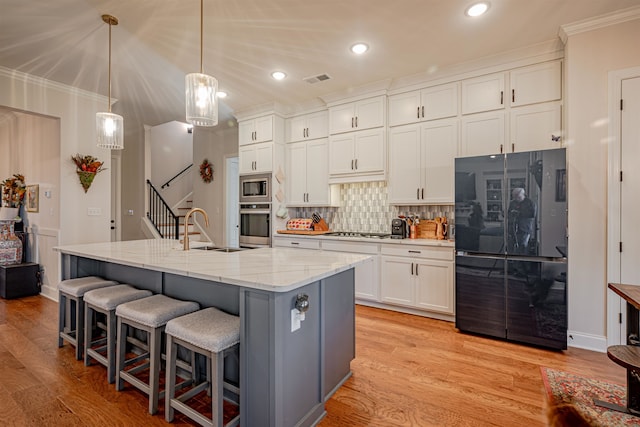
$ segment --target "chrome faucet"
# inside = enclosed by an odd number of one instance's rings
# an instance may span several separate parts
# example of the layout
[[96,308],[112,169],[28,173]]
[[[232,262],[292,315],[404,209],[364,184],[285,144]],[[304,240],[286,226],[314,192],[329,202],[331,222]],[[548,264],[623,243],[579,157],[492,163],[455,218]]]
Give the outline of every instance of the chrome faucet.
[[184,229],[183,246],[183,250],[185,251],[189,250],[188,223],[190,216],[196,212],[200,212],[203,216],[205,220],[205,224],[208,228],[209,224],[208,214],[201,208],[197,208],[193,208],[187,212],[184,218]]

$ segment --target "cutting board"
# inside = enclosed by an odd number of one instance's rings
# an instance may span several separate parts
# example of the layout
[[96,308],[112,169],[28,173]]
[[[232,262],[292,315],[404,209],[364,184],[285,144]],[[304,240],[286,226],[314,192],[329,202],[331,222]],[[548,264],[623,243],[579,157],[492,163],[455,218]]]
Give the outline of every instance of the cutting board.
[[278,235],[279,234],[284,234],[305,235],[320,235],[332,232],[329,230],[277,230]]

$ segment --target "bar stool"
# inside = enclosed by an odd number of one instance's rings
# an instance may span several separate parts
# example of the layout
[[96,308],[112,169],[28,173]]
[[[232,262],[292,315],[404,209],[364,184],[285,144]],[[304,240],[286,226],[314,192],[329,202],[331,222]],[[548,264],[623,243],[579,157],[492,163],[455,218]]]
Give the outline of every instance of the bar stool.
[[[166,421],[171,422],[174,417],[174,408],[193,420],[204,426],[219,427],[223,426],[223,409],[224,389],[229,390],[239,397],[239,388],[224,381],[224,360],[226,356],[239,349],[240,331],[240,318],[223,312],[215,308],[208,308],[171,320],[166,324],[167,348],[165,396],[165,415]],[[207,368],[207,380],[181,395],[175,398],[176,365],[178,345],[207,357],[210,364]],[[212,412],[212,419],[208,419],[185,403],[188,400],[211,386]],[[238,414],[223,427],[227,427],[238,425],[240,416]]]
[[[154,295],[148,297],[118,305],[116,309],[117,323],[116,380],[116,390],[122,390],[125,381],[147,394],[149,398],[149,413],[153,415],[158,411],[158,400],[164,393],[159,391],[159,376],[161,360],[161,339],[166,323],[171,319],[199,310],[199,304],[195,302],[181,301],[162,295]],[[138,356],[126,360],[126,329],[127,325],[142,331],[146,333],[148,350]],[[134,375],[149,368],[149,381],[148,385]],[[149,360],[142,364],[125,371],[124,367],[145,359]]]
[[[138,289],[126,284],[122,284],[93,290],[84,294],[85,314],[84,360],[85,366],[89,366],[92,358],[107,368],[108,383],[114,383],[115,379],[116,322],[116,307],[121,304],[151,296],[152,291]],[[106,318],[105,324],[95,323],[106,332],[106,336],[92,341],[92,336],[94,313],[103,313]],[[106,357],[102,352],[106,351]]]
[[[103,278],[95,276],[86,277],[64,280],[60,282],[58,286],[59,294],[59,316],[58,347],[62,347],[65,339],[76,348],[76,359],[81,361],[82,357],[84,332],[84,309],[83,296],[88,291],[109,286],[114,286],[119,282],[106,280]],[[72,304],[75,304],[75,317],[71,319],[72,308]],[[67,306],[69,310],[67,313]]]

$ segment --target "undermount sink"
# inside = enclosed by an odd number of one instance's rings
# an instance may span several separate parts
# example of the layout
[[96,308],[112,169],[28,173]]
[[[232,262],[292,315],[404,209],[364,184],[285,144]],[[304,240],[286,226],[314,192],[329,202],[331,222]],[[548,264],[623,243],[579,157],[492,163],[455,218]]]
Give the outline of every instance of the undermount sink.
[[228,253],[240,251],[245,250],[241,248],[222,247],[210,246],[200,246],[198,247],[194,247],[190,249],[196,250],[215,251],[220,252],[224,252]]

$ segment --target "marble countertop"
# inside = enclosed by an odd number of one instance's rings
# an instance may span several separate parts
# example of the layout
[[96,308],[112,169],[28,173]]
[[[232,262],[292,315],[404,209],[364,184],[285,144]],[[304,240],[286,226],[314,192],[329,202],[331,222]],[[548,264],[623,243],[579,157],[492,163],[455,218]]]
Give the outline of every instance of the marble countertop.
[[[182,251],[182,244],[175,240],[160,239],[69,245],[53,248],[60,253],[119,264],[252,288],[278,292],[287,292],[310,283],[349,269],[370,258],[370,256],[350,253],[319,251],[301,251],[294,248],[261,248],[228,253],[193,249]],[[202,242],[192,242],[191,248],[207,244]]]

